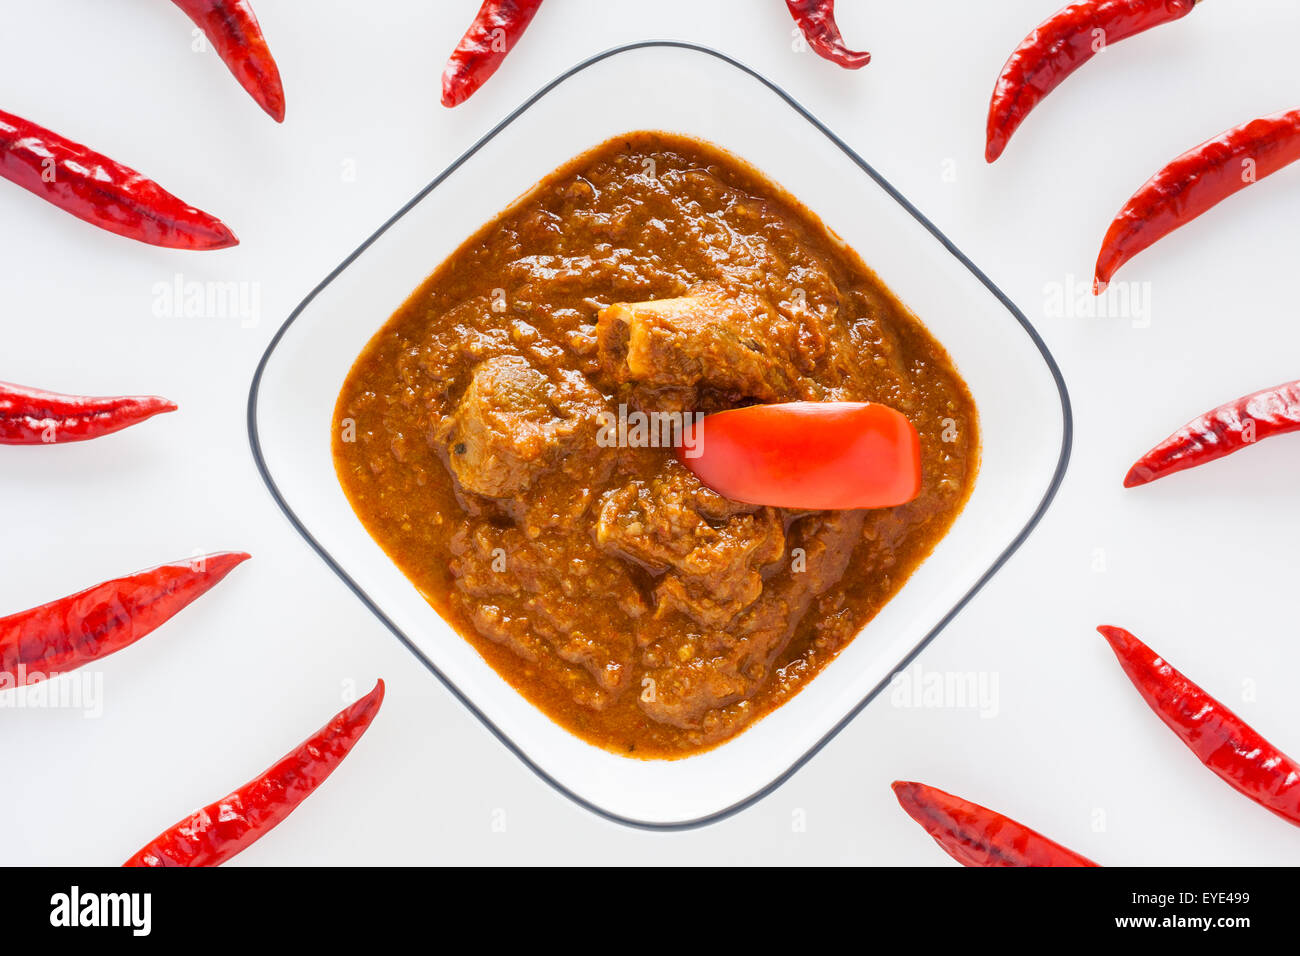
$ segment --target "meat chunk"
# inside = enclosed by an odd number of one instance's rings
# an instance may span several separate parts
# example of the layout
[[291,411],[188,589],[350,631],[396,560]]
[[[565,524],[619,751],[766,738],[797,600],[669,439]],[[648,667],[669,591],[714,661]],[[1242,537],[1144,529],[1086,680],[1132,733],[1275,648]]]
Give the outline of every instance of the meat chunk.
[[671,458],[665,470],[651,480],[635,480],[604,495],[596,528],[597,545],[607,552],[632,559],[656,574],[664,572],[655,589],[658,619],[678,612],[703,627],[720,627],[733,619],[758,598],[763,588],[761,570],[783,557],[785,539],[780,515],[773,509],[743,505],[728,501],[700,484],[693,474]]
[[488,359],[478,365],[461,399],[438,428],[437,439],[446,444],[451,472],[466,490],[489,497],[511,497],[519,494],[591,423],[602,402],[600,395],[576,372],[555,384],[520,355],[508,354]]
[[[478,633],[535,665],[553,655],[577,667],[557,677],[576,701],[595,710],[604,709],[631,685],[634,645],[631,633],[605,633],[610,613],[635,619],[647,611],[640,593],[624,566],[600,562],[593,545],[575,543],[554,534],[531,540],[515,528],[484,525],[459,530],[450,540],[452,573],[459,607]],[[601,594],[601,603],[581,599],[586,594]]]
[[843,577],[861,532],[865,515],[862,511],[819,512],[801,519],[791,542],[803,551],[803,558],[790,569],[781,571],[764,584],[761,594],[735,619],[698,630],[649,625],[644,636],[653,638],[641,651],[649,690],[638,699],[642,710],[654,720],[709,735],[727,732],[728,723],[744,716],[726,711],[733,704],[738,706],[764,684],[811,604]]
[[781,347],[781,326],[790,324],[757,296],[730,296],[717,286],[702,285],[684,297],[611,305],[600,311],[597,324],[598,351],[604,370],[619,382],[634,382],[657,386],[687,386],[702,385],[770,402],[791,396],[797,373],[790,361],[790,351]]

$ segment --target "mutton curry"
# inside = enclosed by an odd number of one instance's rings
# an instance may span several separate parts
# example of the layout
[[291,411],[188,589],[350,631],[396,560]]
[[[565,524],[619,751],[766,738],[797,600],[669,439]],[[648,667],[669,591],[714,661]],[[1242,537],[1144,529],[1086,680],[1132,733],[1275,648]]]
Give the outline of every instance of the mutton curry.
[[[635,757],[675,758],[717,745],[790,698],[856,636],[944,535],[967,499],[978,465],[977,415],[970,394],[941,346],[850,249],[784,191],[729,153],[683,136],[641,131],[604,143],[557,170],[461,246],[375,335],[348,375],[335,410],[335,459],[341,486],[367,529],[432,605],[510,684],[558,723],[594,744]],[[806,513],[731,501],[703,486],[664,443],[634,440],[656,430],[622,425],[785,401],[872,401],[906,414],[922,439],[923,483],[914,501],[888,509]]]

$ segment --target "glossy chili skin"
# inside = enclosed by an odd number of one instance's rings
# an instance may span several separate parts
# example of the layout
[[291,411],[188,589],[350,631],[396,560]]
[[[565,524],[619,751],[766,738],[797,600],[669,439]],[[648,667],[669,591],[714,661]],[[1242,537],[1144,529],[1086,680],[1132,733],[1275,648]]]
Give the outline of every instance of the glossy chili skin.
[[541,0],[485,0],[473,22],[448,60],[442,78],[442,105],[450,108],[462,103],[481,87],[497,70],[506,56],[525,31],[541,4]]
[[110,232],[152,245],[189,250],[215,250],[239,244],[227,225],[212,216],[186,204],[143,175],[96,152],[19,117],[0,111],[0,175],[77,217]]
[[864,51],[853,51],[846,46],[835,18],[835,0],[786,0],[787,7],[811,48],[820,56],[847,69],[859,69],[870,63],[871,53]]
[[0,444],[27,445],[84,441],[112,433],[144,421],[158,414],[175,411],[177,406],[169,400],[154,396],[88,397],[66,395],[0,382]]
[[257,19],[247,0],[173,0],[203,32],[231,73],[265,112],[278,122],[283,122],[285,114],[285,97],[279,71]]
[[1131,467],[1124,480],[1124,487],[1135,487],[1168,475],[1224,457],[1265,438],[1300,430],[1300,381],[1294,381],[1248,395],[1222,405],[1192,420],[1149,451]]
[[1097,629],[1106,638],[1124,670],[1145,701],[1160,718],[1207,767],[1236,790],[1293,824],[1300,825],[1300,765],[1269,743],[1250,726],[1126,630],[1108,625]]
[[1010,56],[999,75],[991,100],[987,125],[986,159],[990,164],[1000,156],[1012,135],[1028,114],[1063,81],[1105,47],[1152,28],[1181,18],[1191,12],[1197,0],[1090,0],[1070,4],[1057,11],[1027,36]]
[[260,775],[217,802],[205,806],[158,836],[123,864],[128,867],[220,866],[277,826],[335,770],[370,725],[379,710],[385,693],[382,679],[370,693],[337,714],[329,723]]
[[0,618],[0,672],[7,676],[7,686],[18,686],[72,670],[120,650],[146,636],[221,581],[236,566],[249,558],[249,554],[226,552],[168,564],[103,583],[36,608]]
[[1225,131],[1179,156],[1152,177],[1128,201],[1114,219],[1105,236],[1096,265],[1094,292],[1101,293],[1120,266],[1160,239],[1199,216],[1238,191],[1300,159],[1300,109],[1275,113]]
[[748,406],[712,414],[687,429],[678,457],[704,484],[733,501],[803,510],[832,510],[893,507],[913,500],[922,489],[922,456],[918,431],[903,414],[882,404],[863,402],[791,402]]
[[921,783],[896,781],[891,785],[901,806],[954,859],[967,867],[1093,867],[1097,864],[1020,823],[1001,814]]

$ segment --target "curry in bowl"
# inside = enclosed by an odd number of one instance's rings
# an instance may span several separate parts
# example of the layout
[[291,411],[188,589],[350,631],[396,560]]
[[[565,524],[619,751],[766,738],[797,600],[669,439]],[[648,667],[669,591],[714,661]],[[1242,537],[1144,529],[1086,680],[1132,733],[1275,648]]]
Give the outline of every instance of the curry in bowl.
[[[862,630],[945,534],[969,497],[979,463],[978,423],[970,393],[941,345],[842,241],[796,200],[743,161],[698,139],[640,131],[603,143],[556,170],[462,245],[372,338],[344,381],[333,421],[335,466],[344,491],[365,528],[440,614],[519,692],[558,723],[593,744],[634,757],[675,758],[716,746],[792,697]],[[678,422],[744,405],[791,402],[877,402],[902,412],[920,435],[921,492],[907,504],[871,510],[805,511],[730,501],[701,483],[671,446]]]

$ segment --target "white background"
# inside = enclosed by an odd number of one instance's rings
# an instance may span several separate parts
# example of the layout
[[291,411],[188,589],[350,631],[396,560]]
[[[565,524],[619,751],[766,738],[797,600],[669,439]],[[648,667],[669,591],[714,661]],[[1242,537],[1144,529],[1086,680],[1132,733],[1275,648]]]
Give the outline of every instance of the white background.
[[[198,550],[247,549],[255,558],[156,634],[103,662],[104,714],[0,708],[2,863],[117,864],[164,827],[257,773],[325,721],[349,690],[385,678],[389,696],[375,725],[339,772],[280,828],[239,857],[237,864],[464,863],[950,863],[894,803],[889,781],[916,778],[1006,812],[1105,864],[1290,864],[1300,857],[1300,834],[1220,783],[1145,709],[1093,627],[1126,625],[1284,748],[1300,752],[1300,627],[1296,620],[1299,440],[1279,439],[1199,470],[1129,492],[1120,483],[1132,459],[1194,414],[1241,394],[1300,376],[1294,281],[1300,244],[1300,167],[1277,174],[1141,255],[1118,278],[1150,283],[1151,320],[1052,313],[1050,290],[1087,281],[1108,221],[1134,189],[1173,156],[1229,126],[1300,103],[1294,52],[1300,9],[1284,0],[1205,4],[1186,19],[1117,45],[1066,82],[1027,120],[995,167],[982,161],[988,95],[1003,60],[1057,0],[840,1],[839,21],[850,44],[872,50],[873,63],[854,74],[792,47],[792,23],[780,0],[549,0],[497,76],[455,112],[439,106],[439,74],[479,0],[257,0],[255,6],[285,79],[289,118],[281,128],[263,115],[212,53],[193,53],[190,21],[163,0],[5,3],[0,105],[134,166],[233,227],[243,245],[210,255],[154,249],[97,231],[0,182],[0,379],[72,393],[163,393],[182,410],[99,442],[48,448],[0,448],[0,614]],[[614,45],[649,38],[685,39],[715,47],[756,68],[807,106],[912,200],[1029,315],[1062,365],[1077,416],[1073,461],[1058,500],[1029,542],[919,659],[924,672],[977,672],[997,681],[997,710],[901,707],[882,696],[776,794],[727,821],[690,833],[642,833],[600,820],[550,790],[477,724],[330,573],[276,509],[251,463],[244,422],[248,383],[270,336],[299,300],[372,230],[536,88],[584,57]],[[261,320],[156,317],[154,286],[184,279],[259,284]]]

